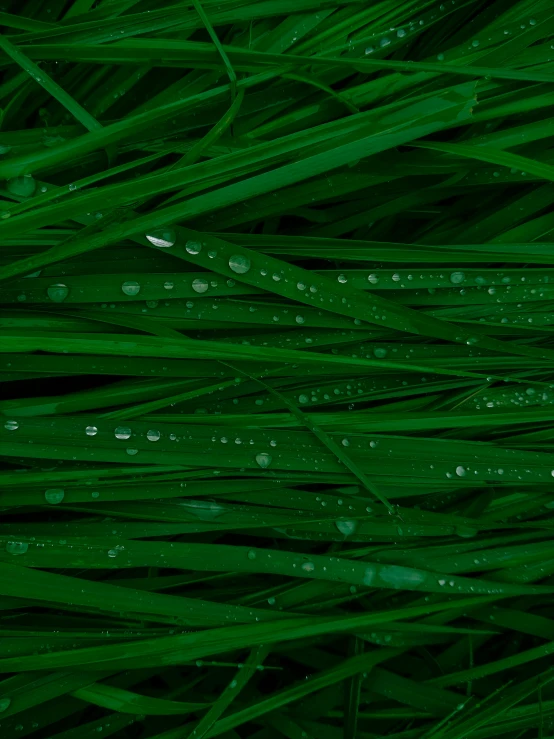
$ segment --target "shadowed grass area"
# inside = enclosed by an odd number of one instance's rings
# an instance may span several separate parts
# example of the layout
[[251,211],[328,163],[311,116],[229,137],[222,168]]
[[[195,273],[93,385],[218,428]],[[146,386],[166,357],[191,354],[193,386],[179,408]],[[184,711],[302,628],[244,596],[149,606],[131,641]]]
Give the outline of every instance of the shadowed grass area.
[[554,736],[554,341],[554,11],[551,0],[189,0],[6,0],[0,11],[0,728],[1,739],[283,739],[547,739]]

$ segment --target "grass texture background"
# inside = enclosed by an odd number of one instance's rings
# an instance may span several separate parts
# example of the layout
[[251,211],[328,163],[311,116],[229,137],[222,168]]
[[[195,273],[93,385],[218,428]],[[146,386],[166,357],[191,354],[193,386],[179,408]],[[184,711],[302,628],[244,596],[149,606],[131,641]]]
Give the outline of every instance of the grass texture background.
[[548,0],[5,0],[0,10],[0,416],[0,733],[3,739],[208,739],[532,739],[554,737],[554,453],[554,5]]

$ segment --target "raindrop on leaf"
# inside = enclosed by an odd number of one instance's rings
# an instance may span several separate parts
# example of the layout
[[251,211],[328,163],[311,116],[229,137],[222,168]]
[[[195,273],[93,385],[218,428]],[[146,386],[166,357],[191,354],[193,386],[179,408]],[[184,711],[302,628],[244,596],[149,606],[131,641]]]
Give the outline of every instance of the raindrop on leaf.
[[243,274],[249,271],[251,267],[251,262],[249,258],[244,255],[237,254],[231,256],[228,263],[231,270],[238,274]]
[[67,297],[69,293],[69,289],[66,285],[59,283],[51,285],[47,289],[47,294],[50,299],[54,302],[59,303],[63,302]]
[[272,456],[265,452],[257,454],[255,458],[257,463],[261,468],[265,469],[271,464],[272,460]]
[[146,239],[155,246],[161,248],[170,248],[176,243],[177,237],[176,232],[170,229],[159,229],[146,234]]
[[45,491],[45,498],[46,502],[52,505],[56,505],[62,502],[65,494],[63,489],[49,489]]

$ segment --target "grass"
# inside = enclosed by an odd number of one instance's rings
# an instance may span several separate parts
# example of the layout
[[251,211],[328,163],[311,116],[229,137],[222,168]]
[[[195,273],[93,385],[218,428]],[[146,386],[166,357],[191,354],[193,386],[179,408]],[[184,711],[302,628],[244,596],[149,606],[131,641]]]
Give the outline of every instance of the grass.
[[554,11],[550,0],[190,0],[7,0],[0,13],[0,456],[0,732],[3,739],[209,739],[547,739],[554,736],[554,496],[554,123]]

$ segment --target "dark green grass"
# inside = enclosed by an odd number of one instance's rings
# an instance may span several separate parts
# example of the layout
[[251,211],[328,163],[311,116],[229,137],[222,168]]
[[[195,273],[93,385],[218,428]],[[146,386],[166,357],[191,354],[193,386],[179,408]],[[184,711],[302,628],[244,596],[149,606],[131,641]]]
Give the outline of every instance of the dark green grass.
[[554,341],[554,9],[551,0],[294,0],[8,0],[0,10],[0,593],[0,734],[3,739],[198,739],[218,736],[224,739],[547,739],[554,736]]

